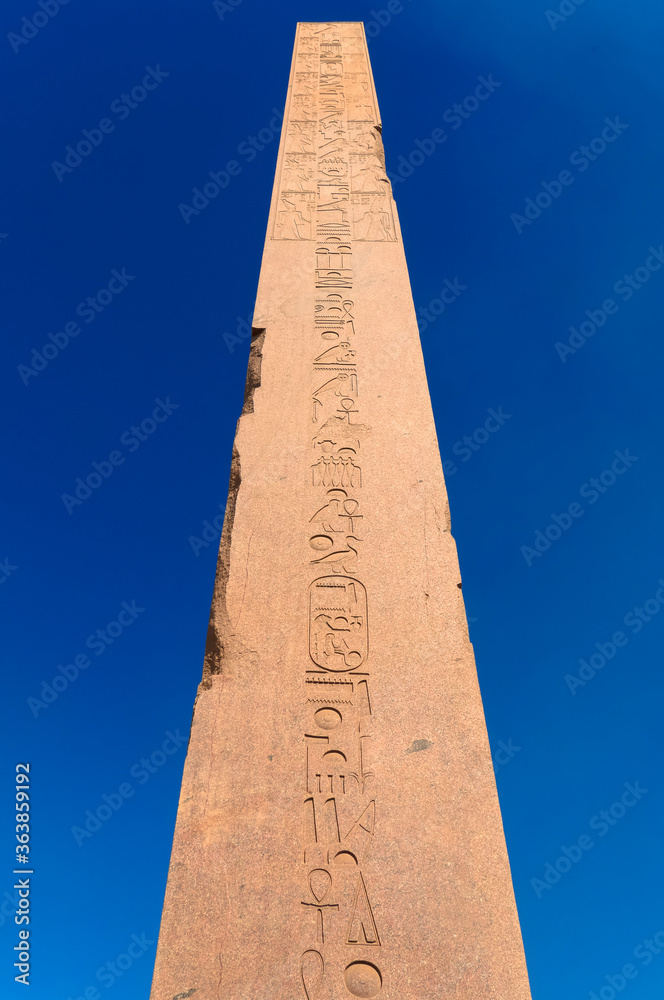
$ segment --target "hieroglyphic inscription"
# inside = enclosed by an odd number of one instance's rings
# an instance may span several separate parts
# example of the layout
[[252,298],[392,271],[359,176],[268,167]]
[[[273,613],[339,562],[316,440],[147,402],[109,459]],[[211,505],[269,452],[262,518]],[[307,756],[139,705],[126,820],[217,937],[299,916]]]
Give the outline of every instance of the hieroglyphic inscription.
[[342,576],[327,576],[314,581],[310,588],[309,631],[309,652],[313,663],[324,670],[345,672],[354,670],[365,662],[368,650],[367,600],[365,587],[357,580]]
[[357,534],[364,516],[360,511],[360,502],[345,489],[333,488],[327,491],[324,505],[311,517],[312,533],[309,540],[310,547],[320,554],[319,558],[311,560],[312,564],[329,567],[334,571],[349,572],[347,565],[354,562],[358,554],[357,545],[363,540]]
[[[285,240],[318,240],[336,236],[341,240],[392,241],[397,239],[393,215],[391,189],[385,170],[383,149],[366,45],[359,24],[334,24],[320,31],[301,24],[298,31],[292,87],[285,123],[285,147],[278,180],[271,238]],[[329,275],[319,274],[316,288],[334,287]],[[335,287],[352,287],[348,281]]]
[[[310,470],[311,512],[306,530],[311,572],[308,599],[308,663],[304,671],[303,712],[302,834],[301,859],[303,864],[302,911],[311,914],[307,946],[300,958],[300,976],[306,1000],[315,1000],[324,982],[336,993],[342,982],[353,997],[375,996],[383,986],[379,965],[357,959],[357,947],[382,948],[371,895],[380,884],[380,873],[371,868],[371,848],[376,832],[377,803],[370,757],[373,718],[367,589],[361,579],[364,550],[361,450],[371,431],[362,421],[361,332],[355,320],[353,241],[395,241],[391,194],[385,173],[369,66],[360,24],[300,25],[292,96],[286,127],[285,150],[278,189],[273,239],[312,240],[310,271],[314,305],[311,321],[311,418],[313,459]],[[337,969],[339,949],[348,957]]]
[[362,873],[358,872],[357,887],[348,926],[346,940],[348,944],[380,946],[376,924]]

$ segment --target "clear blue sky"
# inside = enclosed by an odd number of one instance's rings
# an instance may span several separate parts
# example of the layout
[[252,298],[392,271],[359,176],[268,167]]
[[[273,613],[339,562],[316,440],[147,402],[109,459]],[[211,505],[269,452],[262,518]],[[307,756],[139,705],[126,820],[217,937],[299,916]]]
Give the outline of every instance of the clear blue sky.
[[[217,11],[209,0],[69,1],[5,0],[0,17],[4,152],[0,236],[4,355],[1,370],[3,504],[0,599],[4,616],[0,897],[0,994],[22,995],[11,969],[18,928],[11,922],[14,765],[27,758],[33,768],[33,1000],[68,1000],[94,986],[114,1000],[144,1000],[148,997],[185,746],[202,659],[217,544],[191,545],[225,504],[233,432],[243,396],[248,342],[231,340],[253,307],[277,149],[275,110],[282,110],[297,20],[365,20],[368,28],[390,174],[410,174],[395,186],[416,305],[422,311],[422,339],[460,558],[507,838],[535,1000],[610,1000],[615,986],[627,1000],[660,1000],[664,986],[661,829],[664,818],[661,755],[664,534],[662,519],[664,221],[661,59],[664,15],[654,0],[554,5],[524,0],[405,0],[387,24],[386,3],[238,0]],[[222,192],[194,215],[178,208],[232,159],[241,165]],[[104,804],[102,827],[87,838],[71,831]],[[76,481],[96,471],[98,486],[76,499]],[[44,687],[58,675],[56,697],[40,708]],[[108,969],[132,944],[130,967]]]

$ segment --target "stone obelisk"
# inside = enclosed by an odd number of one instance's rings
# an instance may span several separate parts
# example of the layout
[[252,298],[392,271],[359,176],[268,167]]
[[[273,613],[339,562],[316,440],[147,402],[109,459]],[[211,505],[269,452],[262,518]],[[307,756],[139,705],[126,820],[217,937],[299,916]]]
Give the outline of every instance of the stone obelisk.
[[530,993],[476,671],[465,616],[457,557],[397,213],[385,168],[376,98],[362,23],[301,23],[297,33],[255,314],[244,408],[238,423],[205,660],[186,761],[154,975],[151,1000],[336,1000],[379,997],[383,1000],[528,1000]]

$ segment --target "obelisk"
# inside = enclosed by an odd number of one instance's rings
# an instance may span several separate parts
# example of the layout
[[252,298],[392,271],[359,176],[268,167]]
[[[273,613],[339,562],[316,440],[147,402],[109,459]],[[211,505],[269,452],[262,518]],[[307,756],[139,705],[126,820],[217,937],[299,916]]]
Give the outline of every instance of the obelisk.
[[380,121],[362,23],[301,23],[297,33],[255,313],[245,403],[237,428],[203,676],[196,702],[180,800],[152,990],[152,1000],[336,1000],[379,997],[383,1000],[526,1000],[530,993],[484,717],[462,597],[460,575],[397,212],[385,170]]

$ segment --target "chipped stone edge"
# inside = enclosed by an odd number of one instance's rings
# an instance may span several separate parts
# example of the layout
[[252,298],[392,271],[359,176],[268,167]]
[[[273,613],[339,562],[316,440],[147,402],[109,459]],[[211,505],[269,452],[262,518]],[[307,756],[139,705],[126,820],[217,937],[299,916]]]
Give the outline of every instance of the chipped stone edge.
[[252,328],[252,332],[242,412],[237,424],[230,469],[228,496],[220,542],[212,601],[204,657],[202,679],[198,689],[196,701],[204,690],[211,688],[213,675],[232,673],[231,663],[255,655],[241,643],[234,631],[228,612],[226,596],[230,574],[232,534],[238,496],[242,480],[240,455],[237,445],[237,439],[243,418],[254,413],[254,394],[261,384],[261,371],[266,328]]

